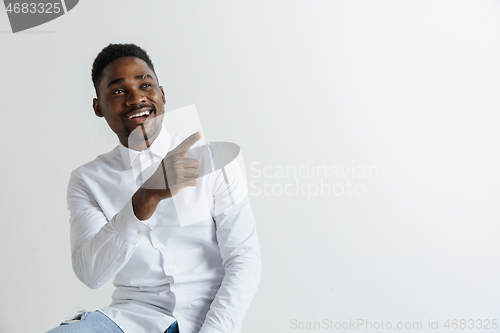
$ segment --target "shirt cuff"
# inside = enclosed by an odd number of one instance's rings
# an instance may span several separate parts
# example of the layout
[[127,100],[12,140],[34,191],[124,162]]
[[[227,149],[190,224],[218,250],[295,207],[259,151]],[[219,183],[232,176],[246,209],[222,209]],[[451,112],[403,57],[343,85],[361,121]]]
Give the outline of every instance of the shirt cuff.
[[137,244],[144,234],[152,230],[148,224],[150,219],[142,221],[138,219],[135,215],[133,211],[132,203],[132,199],[129,199],[121,211],[116,214],[115,218],[111,221],[115,230],[128,242],[133,244]]

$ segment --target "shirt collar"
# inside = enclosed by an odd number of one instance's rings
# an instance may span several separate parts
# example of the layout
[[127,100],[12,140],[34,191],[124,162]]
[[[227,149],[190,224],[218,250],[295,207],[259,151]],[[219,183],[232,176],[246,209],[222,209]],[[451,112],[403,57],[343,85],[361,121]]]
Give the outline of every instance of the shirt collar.
[[149,148],[142,151],[137,151],[126,147],[121,144],[119,145],[119,149],[125,168],[130,169],[134,161],[141,155],[148,150],[151,150],[152,154],[160,159],[164,158],[169,150],[170,138],[165,128],[162,126],[160,132]]

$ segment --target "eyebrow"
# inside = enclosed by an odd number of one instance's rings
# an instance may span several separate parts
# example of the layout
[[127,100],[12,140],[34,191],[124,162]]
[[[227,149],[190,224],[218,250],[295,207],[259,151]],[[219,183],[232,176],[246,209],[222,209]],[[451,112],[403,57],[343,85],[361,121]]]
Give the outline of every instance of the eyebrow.
[[[118,84],[123,82],[126,80],[123,78],[118,78],[108,83],[107,88],[115,84]],[[149,79],[153,79],[153,77],[149,74],[142,74],[144,75],[139,75],[134,78],[137,80],[143,80],[149,78]]]

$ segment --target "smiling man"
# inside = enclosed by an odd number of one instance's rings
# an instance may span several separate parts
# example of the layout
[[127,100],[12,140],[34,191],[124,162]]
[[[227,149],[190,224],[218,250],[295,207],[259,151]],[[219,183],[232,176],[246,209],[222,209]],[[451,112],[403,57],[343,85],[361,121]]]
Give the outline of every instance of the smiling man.
[[[213,163],[186,156],[196,147],[205,147],[198,132],[186,139],[162,127],[166,98],[149,57],[144,50],[133,44],[110,44],[99,53],[93,64],[92,77],[97,97],[92,101],[96,116],[104,118],[121,143],[116,148],[73,171],[68,187],[68,205],[70,212],[70,230],[73,268],[78,278],[90,288],[97,288],[112,279],[116,288],[110,305],[99,310],[83,313],[49,332],[70,332],[183,333],[240,332],[244,315],[256,291],[260,277],[260,254],[254,220],[248,200],[243,176],[235,160],[210,174],[199,173],[204,164]],[[196,193],[210,203],[206,213],[210,218],[182,227],[173,199],[180,194],[188,201]],[[192,210],[201,209],[193,205]]]
[[[165,99],[165,94],[156,77],[151,61],[135,57],[123,57],[115,60],[101,69],[104,64],[98,63],[93,67],[92,75],[96,90],[97,97],[93,101],[93,107],[96,115],[105,118],[109,126],[118,137],[121,144],[128,148],[128,142],[131,141],[139,144],[136,150],[141,150],[141,145],[145,144],[143,136],[129,137],[136,127],[143,124],[150,140],[154,142],[161,129],[163,118]],[[133,89],[124,89],[132,84]]]

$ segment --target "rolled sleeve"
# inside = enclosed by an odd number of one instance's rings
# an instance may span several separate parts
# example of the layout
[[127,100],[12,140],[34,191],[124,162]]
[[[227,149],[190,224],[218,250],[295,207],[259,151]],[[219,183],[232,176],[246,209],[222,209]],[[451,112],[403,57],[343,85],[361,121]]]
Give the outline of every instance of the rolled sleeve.
[[140,221],[135,215],[133,211],[132,199],[130,199],[119,213],[116,214],[116,218],[113,218],[110,222],[112,226],[126,241],[135,245],[139,242],[143,235],[152,230],[149,226],[149,220],[151,219]]

